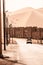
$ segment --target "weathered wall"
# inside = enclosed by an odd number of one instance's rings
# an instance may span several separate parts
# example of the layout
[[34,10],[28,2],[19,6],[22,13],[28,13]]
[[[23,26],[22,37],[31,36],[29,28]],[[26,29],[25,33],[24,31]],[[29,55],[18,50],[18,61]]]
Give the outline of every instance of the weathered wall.
[[32,36],[31,37],[32,30],[31,32],[32,27],[25,27],[24,30],[23,35],[24,33],[23,37],[26,38],[31,38]]
[[17,27],[19,28],[14,28],[14,36],[19,38],[23,38],[23,29],[25,28],[21,27]]
[[40,30],[36,27],[32,27],[32,38],[35,39],[40,39]]
[[[15,28],[11,28],[10,27],[9,32],[10,37],[23,38],[29,38],[38,39],[42,39],[43,37],[43,28],[39,29],[41,28],[33,27],[13,27]],[[6,28],[6,33],[8,31]]]

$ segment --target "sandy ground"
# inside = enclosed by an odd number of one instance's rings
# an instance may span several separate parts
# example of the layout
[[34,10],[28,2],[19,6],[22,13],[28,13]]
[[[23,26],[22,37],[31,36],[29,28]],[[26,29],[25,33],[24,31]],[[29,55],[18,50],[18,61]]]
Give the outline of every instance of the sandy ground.
[[43,45],[35,44],[26,44],[26,39],[15,39],[17,38],[13,39],[16,41],[16,44],[8,44],[10,45],[6,46],[7,50],[5,51],[3,51],[3,55],[9,56],[10,57],[9,60],[14,60],[12,61],[17,60],[19,60],[17,61],[23,64],[30,65],[43,65]]

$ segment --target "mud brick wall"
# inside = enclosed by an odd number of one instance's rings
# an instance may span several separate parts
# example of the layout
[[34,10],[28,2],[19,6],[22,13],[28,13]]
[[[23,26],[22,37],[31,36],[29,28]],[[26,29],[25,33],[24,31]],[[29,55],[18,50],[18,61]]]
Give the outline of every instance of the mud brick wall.
[[9,28],[9,33],[10,37],[13,37],[13,28]]
[[14,37],[14,28],[9,28],[5,31],[7,32],[8,30],[8,34],[10,37]]
[[26,38],[31,38],[31,32],[32,28],[30,27],[25,27],[23,31],[23,37]]
[[41,39],[43,39],[43,32],[41,32]]
[[15,28],[13,28],[13,34],[12,32],[13,35],[11,36],[15,37]]
[[40,31],[40,36],[42,40],[43,38],[43,28],[41,28]]
[[32,38],[35,39],[39,39],[40,37],[40,31],[37,27],[33,27],[32,30]]
[[23,27],[16,27],[18,28],[14,28],[14,33],[15,35],[14,36],[18,38],[23,38]]
[[8,33],[10,36],[10,37],[23,38],[29,38],[38,39],[42,39],[43,37],[43,28],[31,27],[15,27],[13,28],[8,28],[8,30],[6,32],[8,31]]

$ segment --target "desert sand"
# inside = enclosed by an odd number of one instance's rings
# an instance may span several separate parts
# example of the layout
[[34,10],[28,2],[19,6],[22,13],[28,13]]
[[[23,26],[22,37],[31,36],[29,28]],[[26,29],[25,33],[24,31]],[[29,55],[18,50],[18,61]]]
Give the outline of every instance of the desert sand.
[[14,28],[15,27],[20,27],[33,26],[43,27],[43,23],[42,25],[43,21],[43,13],[42,15],[43,11],[43,8],[38,9],[34,9],[30,7],[31,8],[28,7],[26,8],[24,8],[15,12],[9,12],[7,13],[9,24],[12,24]]

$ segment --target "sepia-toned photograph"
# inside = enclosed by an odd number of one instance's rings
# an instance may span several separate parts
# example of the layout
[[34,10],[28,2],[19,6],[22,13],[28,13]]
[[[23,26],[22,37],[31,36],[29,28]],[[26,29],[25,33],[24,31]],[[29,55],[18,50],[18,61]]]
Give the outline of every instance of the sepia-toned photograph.
[[43,65],[43,0],[0,0],[0,65]]

